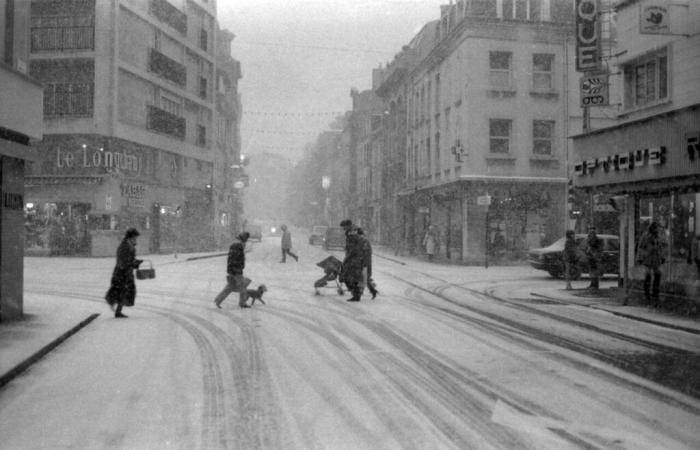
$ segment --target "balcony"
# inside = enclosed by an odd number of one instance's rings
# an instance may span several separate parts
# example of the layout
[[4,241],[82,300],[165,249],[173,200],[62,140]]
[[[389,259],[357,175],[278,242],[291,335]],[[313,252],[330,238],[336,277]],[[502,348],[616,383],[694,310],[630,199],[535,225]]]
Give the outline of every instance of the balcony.
[[174,83],[184,88],[186,85],[186,70],[185,66],[170,58],[155,49],[152,48],[150,52],[149,70],[165,79]]
[[185,36],[187,33],[187,15],[175,7],[166,0],[150,0],[150,13],[161,21],[169,25]]
[[147,128],[159,132],[167,134],[180,139],[184,139],[186,135],[186,120],[183,118],[154,106],[148,105],[147,118]]

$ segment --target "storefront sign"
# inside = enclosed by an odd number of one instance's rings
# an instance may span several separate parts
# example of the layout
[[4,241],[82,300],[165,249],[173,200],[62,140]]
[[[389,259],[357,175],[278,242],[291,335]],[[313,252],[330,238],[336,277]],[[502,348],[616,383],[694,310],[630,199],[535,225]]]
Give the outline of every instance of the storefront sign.
[[83,148],[77,151],[63,150],[59,147],[56,152],[56,166],[58,169],[67,168],[105,168],[111,171],[121,171],[136,175],[140,173],[141,167],[141,162],[139,157],[125,152],[109,151],[94,149]]
[[640,34],[670,34],[670,29],[669,12],[665,2],[661,1],[656,1],[655,4],[650,4],[640,5],[641,10],[640,17]]
[[124,183],[120,185],[121,192],[121,196],[124,201],[123,204],[128,207],[133,208],[142,209],[145,207],[146,187],[141,184],[132,184]]
[[576,70],[580,72],[600,71],[601,49],[599,11],[599,0],[576,0]]
[[24,209],[24,202],[22,194],[7,192],[2,192],[2,205],[3,209],[16,210],[20,210],[20,211]]
[[666,147],[660,146],[651,148],[637,150],[599,158],[594,158],[579,162],[574,165],[574,171],[576,175],[582,176],[586,174],[591,174],[599,168],[605,172],[625,170],[632,170],[644,166],[662,165],[665,161],[665,157]]

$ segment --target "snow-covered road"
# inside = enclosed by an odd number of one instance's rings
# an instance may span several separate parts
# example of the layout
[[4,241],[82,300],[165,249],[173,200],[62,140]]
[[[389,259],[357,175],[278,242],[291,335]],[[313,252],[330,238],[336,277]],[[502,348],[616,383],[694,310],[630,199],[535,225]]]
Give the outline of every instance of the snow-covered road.
[[217,310],[212,300],[224,284],[225,256],[187,262],[168,256],[154,256],[157,279],[138,282],[137,303],[126,320],[115,320],[102,300],[113,264],[113,259],[28,259],[25,275],[26,292],[53,296],[64,302],[95,302],[96,311],[105,313],[0,393],[0,448],[273,448],[277,449],[480,448],[699,448],[700,401],[629,372],[616,362],[619,355],[647,355],[674,349],[697,357],[700,337],[622,319],[590,308],[528,302],[529,286],[552,282],[527,267],[484,268],[447,266],[375,256],[374,270],[381,296],[349,304],[330,287],[313,296],[313,282],[323,274],[315,264],[328,254],[294,236],[301,262],[279,263],[279,238],[266,238],[248,254],[246,276],[269,287],[264,304],[240,310],[233,295]]

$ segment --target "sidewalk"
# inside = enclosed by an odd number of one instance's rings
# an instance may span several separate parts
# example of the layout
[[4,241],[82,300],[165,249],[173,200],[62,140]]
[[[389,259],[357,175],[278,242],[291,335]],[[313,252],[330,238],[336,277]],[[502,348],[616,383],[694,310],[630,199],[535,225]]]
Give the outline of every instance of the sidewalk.
[[[74,334],[89,324],[100,315],[111,314],[106,304],[92,304],[85,302],[67,302],[63,299],[44,295],[31,295],[24,298],[24,317],[19,320],[0,323],[0,388]],[[545,287],[530,293],[534,296],[557,302],[570,303],[606,311],[619,316],[695,334],[700,334],[700,321],[641,306],[633,305],[623,306],[621,300],[617,296],[617,288],[604,288],[595,294],[582,288],[570,291],[554,287]],[[402,257],[394,257],[392,252],[380,256],[405,264],[410,262],[410,258]],[[191,255],[186,259],[195,259],[222,256],[222,252],[213,254]]]
[[[0,389],[14,378],[66,340],[89,324],[99,316],[109,316],[113,314],[106,303],[72,302],[58,296],[30,294],[24,296],[24,315],[22,319],[0,322]],[[177,261],[170,255],[138,255],[161,265],[205,258],[225,256],[227,253],[211,253],[182,255]]]

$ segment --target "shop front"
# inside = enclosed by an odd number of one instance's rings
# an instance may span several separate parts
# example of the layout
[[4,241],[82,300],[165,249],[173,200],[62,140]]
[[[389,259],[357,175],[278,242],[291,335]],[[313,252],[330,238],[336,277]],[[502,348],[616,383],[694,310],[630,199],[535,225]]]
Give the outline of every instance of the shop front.
[[653,221],[661,227],[665,253],[661,270],[661,295],[667,306],[697,309],[700,297],[700,231],[698,207],[700,200],[700,111],[695,107],[640,121],[636,121],[574,137],[574,145],[576,157],[573,180],[575,186],[583,188],[593,194],[608,196],[620,217],[621,254],[620,259],[621,275],[630,299],[643,298],[643,285],[647,270],[639,262],[639,244],[641,236]]
[[46,136],[40,147],[40,160],[29,167],[25,180],[25,254],[55,256],[113,256],[125,230],[130,227],[136,227],[140,232],[138,252],[143,253],[159,252],[163,248],[176,247],[181,236],[182,208],[184,197],[182,190],[157,183],[158,161],[168,166],[167,171],[172,171],[164,156],[157,157],[152,151],[122,141],[91,136]]
[[489,260],[516,260],[524,257],[528,249],[542,247],[564,236],[564,230],[566,179],[554,177],[506,177],[462,176],[458,181],[401,193],[403,215],[408,218],[408,236],[412,236],[414,248],[422,249],[422,239],[430,224],[439,236],[441,256],[474,264],[481,264]]

